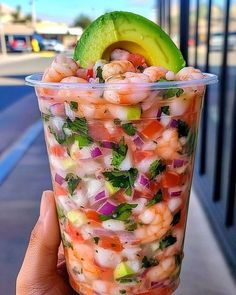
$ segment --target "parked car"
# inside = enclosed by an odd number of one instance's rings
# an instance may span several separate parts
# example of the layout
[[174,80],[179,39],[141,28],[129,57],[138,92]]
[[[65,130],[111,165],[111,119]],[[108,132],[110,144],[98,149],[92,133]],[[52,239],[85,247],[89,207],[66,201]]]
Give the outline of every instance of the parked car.
[[[224,39],[224,35],[222,32],[212,33],[210,44],[210,47],[212,51],[221,51],[223,48]],[[229,50],[233,50],[236,49],[236,32],[229,32],[228,35],[228,48]]]
[[50,51],[60,52],[64,52],[65,50],[65,49],[64,45],[57,40],[53,39],[43,39],[42,42],[43,46],[43,50]]
[[27,42],[27,38],[26,36],[22,36],[18,35],[16,36],[7,36],[6,40],[7,50],[11,52],[28,52],[32,50],[30,43],[31,42]]

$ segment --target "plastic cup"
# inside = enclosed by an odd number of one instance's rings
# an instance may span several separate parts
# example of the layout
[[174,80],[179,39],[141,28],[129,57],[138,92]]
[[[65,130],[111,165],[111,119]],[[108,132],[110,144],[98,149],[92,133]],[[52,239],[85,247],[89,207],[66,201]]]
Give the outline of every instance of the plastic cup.
[[[26,78],[27,84],[35,87],[43,122],[46,142],[51,170],[52,180],[67,268],[71,285],[80,295],[101,294],[172,294],[179,284],[179,277],[183,255],[183,247],[189,200],[199,119],[206,85],[217,82],[217,76],[210,74],[205,74],[202,80],[161,82],[149,84],[92,84],[50,83],[41,81],[42,75],[36,74]],[[144,100],[136,105],[118,105],[110,103],[103,97],[119,95],[128,100]]]

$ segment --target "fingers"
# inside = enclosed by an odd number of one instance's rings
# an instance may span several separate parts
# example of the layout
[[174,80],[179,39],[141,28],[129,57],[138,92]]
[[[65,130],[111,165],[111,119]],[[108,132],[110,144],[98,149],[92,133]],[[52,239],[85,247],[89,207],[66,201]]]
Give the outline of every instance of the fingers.
[[60,243],[60,235],[56,212],[56,208],[54,200],[54,194],[50,191],[45,191],[42,197],[40,209],[40,216],[31,234],[30,240],[22,266],[20,272],[18,276],[18,281],[33,282],[38,281],[42,278],[48,277],[56,272],[58,258],[57,254]]

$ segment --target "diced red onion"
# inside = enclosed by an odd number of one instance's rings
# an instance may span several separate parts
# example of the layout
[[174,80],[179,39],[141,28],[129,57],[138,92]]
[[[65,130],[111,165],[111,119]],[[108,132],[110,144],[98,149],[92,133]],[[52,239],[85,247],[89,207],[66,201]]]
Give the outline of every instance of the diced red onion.
[[181,195],[182,191],[174,191],[176,192],[171,192],[171,194],[170,195],[174,197],[175,196],[176,197]]
[[106,201],[98,210],[98,212],[104,215],[108,215],[112,214],[117,207],[117,205],[109,201]]
[[90,199],[91,207],[92,209],[97,210],[107,201],[107,197],[104,198],[97,201],[94,200],[94,198]]
[[160,118],[162,113],[161,110],[162,109],[159,109],[157,114],[157,118]]
[[173,188],[169,188],[169,190],[168,191],[171,197],[177,197],[181,195],[182,191],[181,187],[175,187]]
[[142,147],[144,143],[140,136],[137,135],[133,140],[133,141],[137,147],[141,148]]
[[67,118],[68,116],[70,120],[73,121],[75,120],[75,113],[71,108],[69,104],[65,102],[64,106],[65,104],[65,111]]
[[138,177],[138,183],[143,186],[145,187],[149,187],[150,183],[148,178],[144,175],[143,174],[139,174]]
[[174,119],[172,119],[170,123],[170,127],[172,128],[176,128],[178,124],[178,121]]
[[106,191],[102,191],[96,195],[95,198],[96,201],[100,200],[106,197],[105,192]]
[[94,232],[94,236],[114,236],[114,232],[113,231],[102,228],[96,228],[95,230],[94,228],[93,234]]
[[133,232],[125,231],[116,231],[116,233],[119,237],[120,240],[122,244],[133,244],[138,241],[134,233]]
[[103,142],[102,140],[102,145],[104,148],[113,149],[114,147],[115,145],[116,147],[116,143],[109,141],[104,140]]
[[156,288],[160,288],[165,286],[163,282],[164,281],[160,282],[151,282],[151,287],[152,289]]
[[63,177],[56,173],[55,176],[55,182],[59,184],[60,185],[62,185],[64,181],[65,181]]
[[94,158],[102,155],[102,152],[99,147],[96,147],[91,150],[91,154],[92,158]]
[[184,160],[180,159],[174,159],[173,162],[173,167],[175,168],[179,168],[183,166],[185,162]]
[[65,114],[65,108],[63,103],[56,103],[50,106],[50,111],[53,116],[64,116]]

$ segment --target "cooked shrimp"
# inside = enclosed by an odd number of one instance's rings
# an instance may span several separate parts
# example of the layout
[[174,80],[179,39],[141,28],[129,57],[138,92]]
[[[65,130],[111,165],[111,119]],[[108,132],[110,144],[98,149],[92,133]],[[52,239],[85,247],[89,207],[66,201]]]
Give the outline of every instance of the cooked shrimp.
[[135,229],[135,234],[138,239],[140,239],[141,243],[149,243],[164,236],[169,229],[170,229],[173,218],[171,212],[168,207],[165,203],[162,202],[144,210],[138,217],[138,218],[144,225],[140,226],[136,231]]
[[159,66],[149,66],[151,67],[147,67],[143,72],[143,74],[147,75],[149,78],[151,82],[155,82],[160,80],[160,78],[165,78],[166,73],[169,71],[164,68]]
[[168,129],[163,132],[162,137],[158,140],[157,145],[156,151],[158,155],[159,156],[164,159],[167,160],[171,160],[177,157],[178,155],[178,153],[181,149],[181,145],[179,142],[178,134],[176,129]]
[[63,78],[75,75],[77,70],[78,70],[79,66],[74,60],[61,54],[62,55],[58,55],[53,61],[51,65],[45,72],[42,79],[43,81],[54,82],[60,82]]
[[[114,295],[116,294],[120,294],[119,292],[119,288],[117,287],[115,287],[115,284],[111,282],[103,280],[94,280],[92,284],[92,287],[94,291],[100,294],[106,295],[110,295],[110,294]],[[116,289],[118,288],[118,290]]]
[[[75,88],[67,89],[62,89],[58,91],[58,97],[57,95],[58,100],[66,101],[64,100],[70,101],[76,100],[80,99],[84,99],[87,102],[93,103],[97,104],[102,103],[105,101],[101,98],[102,92],[102,90],[98,89],[93,89],[88,87],[87,89],[85,88],[73,87]],[[64,78],[59,82],[64,83],[87,84],[89,85],[88,81],[82,78],[77,77],[75,76],[71,76],[69,77]]]
[[[121,75],[117,75],[112,77],[106,81],[106,90],[105,88],[103,97],[108,101],[112,103],[119,104],[125,104],[127,105],[132,104],[136,104],[146,99],[148,96],[150,92],[147,87],[142,87],[144,88],[139,89],[134,85],[137,83],[148,83],[150,82],[149,77],[141,73],[136,73],[128,72]],[[120,84],[126,84],[122,86],[124,87],[120,87],[116,89],[113,85],[109,85],[110,83],[115,84],[119,83]]]
[[111,56],[111,60],[128,60],[130,53],[128,51],[121,49],[116,49],[112,51]]
[[147,276],[147,277],[150,281],[151,282],[157,282],[169,278],[176,268],[176,263],[175,258],[173,255],[162,260],[158,265],[153,267],[148,271]]
[[113,61],[109,63],[104,65],[103,68],[102,75],[104,80],[108,79],[110,77],[128,72],[135,72],[135,68],[132,63],[126,60],[120,60],[116,61]]
[[175,76],[175,79],[178,80],[193,80],[202,79],[204,76],[202,72],[198,69],[196,69],[192,67],[185,67],[179,71]]
[[89,246],[85,244],[74,244],[74,255],[81,263],[83,269],[83,273],[86,279],[86,280],[90,280],[92,281],[99,278],[101,272],[99,267],[95,264],[94,257],[94,250]]

